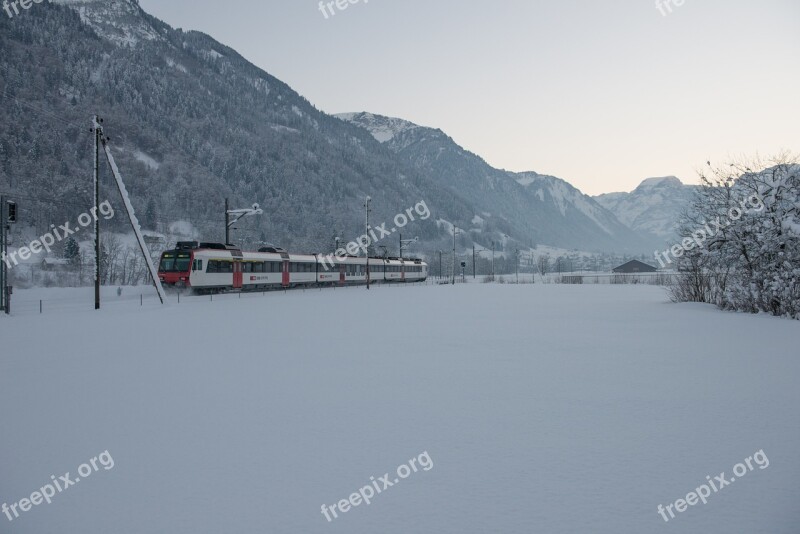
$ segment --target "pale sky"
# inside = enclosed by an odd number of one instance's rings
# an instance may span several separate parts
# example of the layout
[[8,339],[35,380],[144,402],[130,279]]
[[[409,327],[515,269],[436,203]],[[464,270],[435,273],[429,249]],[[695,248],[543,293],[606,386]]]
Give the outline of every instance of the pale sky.
[[689,183],[697,181],[695,171],[707,161],[722,162],[741,155],[771,155],[783,149],[800,154],[800,0],[686,0],[662,16],[654,0],[363,0],[326,19],[315,0],[139,0],[145,10],[173,26],[204,31],[290,86],[327,113],[365,111],[403,118],[422,125],[441,128],[459,144],[485,158],[493,166],[515,171],[534,171],[559,176],[589,194],[633,189],[646,177],[674,175]]

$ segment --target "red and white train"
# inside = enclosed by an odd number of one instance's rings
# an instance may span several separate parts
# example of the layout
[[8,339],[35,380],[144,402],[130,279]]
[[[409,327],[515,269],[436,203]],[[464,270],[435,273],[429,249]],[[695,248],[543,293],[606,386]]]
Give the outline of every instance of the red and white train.
[[327,255],[302,255],[290,254],[280,248],[266,247],[257,252],[246,252],[235,247],[212,243],[179,242],[174,250],[163,252],[159,266],[159,278],[166,287],[186,287],[199,292],[252,291],[323,285],[350,285],[367,283],[367,261],[369,261],[369,275],[371,283],[390,282],[421,282],[428,278],[428,265],[421,260],[392,258],[338,257]]

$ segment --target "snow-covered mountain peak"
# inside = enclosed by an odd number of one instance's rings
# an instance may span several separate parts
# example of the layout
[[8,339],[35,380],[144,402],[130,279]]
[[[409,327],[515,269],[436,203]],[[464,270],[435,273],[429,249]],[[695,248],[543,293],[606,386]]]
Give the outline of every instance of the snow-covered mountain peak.
[[56,3],[68,6],[78,12],[83,22],[94,29],[97,34],[119,46],[134,47],[141,41],[154,41],[162,38],[158,31],[150,22],[150,18],[142,11],[138,0],[51,0]]
[[671,239],[675,237],[675,227],[679,214],[690,204],[697,186],[687,185],[675,176],[647,178],[633,191],[629,193],[624,192],[603,194],[595,197],[598,202],[616,215],[618,219],[632,229],[641,232],[646,232],[663,239]]
[[369,131],[378,142],[383,143],[389,142],[400,134],[423,127],[402,119],[378,115],[366,112],[360,112],[356,113],[345,113],[333,115],[342,120],[352,123]]
[[643,180],[636,190],[642,191],[655,188],[680,188],[685,185],[680,179],[674,176],[669,176],[665,177],[654,177]]

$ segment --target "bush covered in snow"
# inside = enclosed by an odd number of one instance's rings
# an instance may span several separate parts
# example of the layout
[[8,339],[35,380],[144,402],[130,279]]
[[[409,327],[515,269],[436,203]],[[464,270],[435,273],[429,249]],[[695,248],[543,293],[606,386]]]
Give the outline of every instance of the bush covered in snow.
[[767,162],[734,163],[722,168],[710,168],[709,174],[701,174],[702,184],[692,205],[682,217],[679,230],[683,250],[675,262],[682,275],[671,288],[672,298],[677,301],[711,302],[724,309],[755,313],[760,312],[800,319],[800,165],[796,158],[785,155]]

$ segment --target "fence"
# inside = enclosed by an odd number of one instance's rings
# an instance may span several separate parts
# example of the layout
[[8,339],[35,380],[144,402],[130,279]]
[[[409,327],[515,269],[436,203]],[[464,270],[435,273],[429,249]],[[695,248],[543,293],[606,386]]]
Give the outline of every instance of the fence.
[[545,283],[564,284],[599,284],[626,285],[641,284],[645,285],[668,286],[678,281],[679,273],[626,273],[624,274],[571,274],[551,275],[545,276]]

